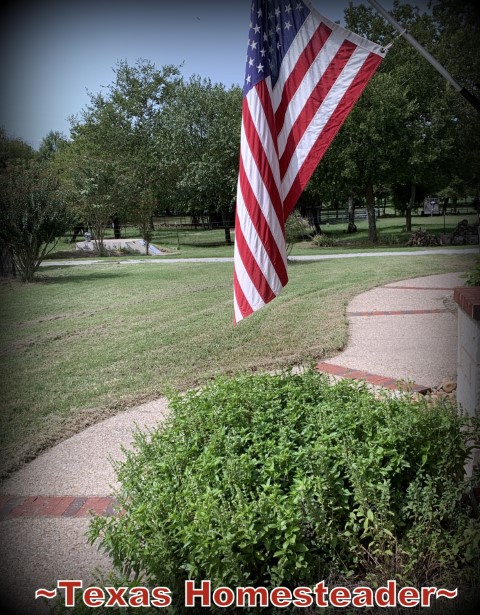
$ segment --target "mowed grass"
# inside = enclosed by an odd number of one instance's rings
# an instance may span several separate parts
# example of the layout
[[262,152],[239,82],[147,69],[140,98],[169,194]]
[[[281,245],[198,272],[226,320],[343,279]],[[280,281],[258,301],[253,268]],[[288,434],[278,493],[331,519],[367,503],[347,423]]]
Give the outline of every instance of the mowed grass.
[[471,269],[476,258],[471,255],[430,255],[356,259],[293,263],[289,269],[290,281],[279,298],[235,327],[232,321],[232,263],[124,264],[108,259],[100,265],[42,268],[35,283],[23,285],[14,280],[0,284],[1,348],[1,370],[2,409],[0,419],[1,446],[0,471],[4,474],[53,444],[92,423],[136,404],[162,395],[171,387],[182,390],[203,383],[216,374],[270,369],[312,361],[331,356],[343,347],[347,338],[345,307],[353,296],[372,287],[392,281],[418,276]]

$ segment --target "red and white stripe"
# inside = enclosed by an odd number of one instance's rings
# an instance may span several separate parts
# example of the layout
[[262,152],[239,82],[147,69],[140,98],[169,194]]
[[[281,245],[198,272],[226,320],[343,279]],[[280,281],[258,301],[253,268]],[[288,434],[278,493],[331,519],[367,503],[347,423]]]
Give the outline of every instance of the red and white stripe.
[[284,223],[319,162],[385,54],[381,47],[339,26],[312,10],[300,29],[283,59],[279,76],[273,90],[270,76],[256,84],[243,98],[240,158],[235,226],[234,303],[235,319],[237,323],[275,298],[288,281],[284,228]]

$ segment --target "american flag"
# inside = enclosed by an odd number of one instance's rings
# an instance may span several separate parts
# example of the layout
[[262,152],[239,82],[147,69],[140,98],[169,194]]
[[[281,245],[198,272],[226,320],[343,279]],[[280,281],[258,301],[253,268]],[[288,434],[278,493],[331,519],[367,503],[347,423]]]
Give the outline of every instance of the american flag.
[[239,321],[275,298],[288,281],[284,224],[317,165],[385,54],[381,47],[343,28],[319,14],[312,6],[300,0],[254,0],[252,4],[242,108],[241,143],[235,226],[234,283],[235,323]]

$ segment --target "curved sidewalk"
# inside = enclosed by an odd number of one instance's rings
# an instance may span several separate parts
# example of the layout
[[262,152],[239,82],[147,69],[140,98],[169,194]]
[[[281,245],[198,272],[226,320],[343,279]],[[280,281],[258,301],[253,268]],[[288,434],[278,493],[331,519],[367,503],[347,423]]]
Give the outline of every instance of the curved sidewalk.
[[[85,586],[95,580],[95,569],[105,573],[111,568],[109,559],[87,543],[86,534],[91,509],[98,514],[109,514],[112,510],[111,492],[117,481],[110,461],[123,458],[122,448],[131,445],[133,427],[153,428],[166,417],[167,411],[165,399],[161,399],[130,410],[93,426],[54,447],[27,465],[0,486],[0,605],[8,605],[8,613],[45,613],[47,607],[33,598],[37,588],[54,589],[59,579],[81,579]],[[446,274],[406,280],[373,289],[354,298],[348,307],[349,338],[346,350],[332,359],[319,363],[319,370],[345,377],[365,379],[373,384],[396,388],[398,380],[406,380],[424,388],[436,387],[445,378],[455,378],[457,323],[452,299],[454,287],[465,285],[461,274]]]
[[440,385],[444,379],[456,380],[457,350],[457,328],[456,307],[453,301],[453,288],[466,285],[460,274],[444,274],[418,278],[392,283],[368,291],[356,297],[350,303],[347,310],[349,322],[349,340],[345,351],[333,358],[318,364],[319,370],[334,375],[366,380],[372,384],[392,389],[398,388],[398,381],[405,381],[415,390],[423,392]]

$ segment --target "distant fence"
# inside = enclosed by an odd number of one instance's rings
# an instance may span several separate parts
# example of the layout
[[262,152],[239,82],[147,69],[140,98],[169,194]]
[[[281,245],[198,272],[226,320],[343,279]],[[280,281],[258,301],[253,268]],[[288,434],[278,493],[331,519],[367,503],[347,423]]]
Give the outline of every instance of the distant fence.
[[[189,216],[167,217],[155,218],[153,222],[152,237],[151,242],[161,245],[172,246],[208,246],[225,245],[226,241],[224,224],[206,221],[193,221]],[[138,226],[132,223],[120,223],[120,238],[140,238],[140,231]],[[64,237],[64,242],[83,241],[83,230],[75,236],[73,228]],[[105,225],[104,230],[106,239],[114,238],[114,231],[112,225]],[[233,240],[233,227],[229,227],[232,233]],[[92,240],[95,237],[92,232]]]
[[[221,222],[213,222],[207,219],[193,219],[189,216],[154,217],[151,242],[160,245],[178,247],[182,246],[212,247],[226,244],[225,227]],[[321,212],[320,225],[348,223],[348,215],[346,211],[337,211],[326,210]],[[120,239],[140,237],[140,231],[138,226],[131,222],[125,222],[119,224]],[[92,239],[95,238],[92,229],[77,229],[76,235],[73,228],[64,236],[64,242],[83,241],[83,231],[87,230],[92,233]],[[105,239],[114,239],[114,230],[111,224],[104,227]],[[357,209],[355,213],[355,220],[361,220],[366,218],[366,209]],[[229,226],[232,242],[234,239],[234,226]],[[313,218],[310,222],[313,226]]]
[[[329,224],[348,223],[348,210],[339,211],[331,210],[322,210],[320,214],[319,221],[320,225],[325,224]],[[355,211],[355,221],[363,220],[367,219],[367,212],[366,208],[356,208]],[[313,224],[313,218],[309,221]]]
[[[180,224],[155,225],[152,241],[157,243],[166,245],[205,246],[225,245],[226,241],[225,228],[221,223],[210,223],[206,226],[190,223]],[[233,228],[229,227],[232,232],[233,236]]]

